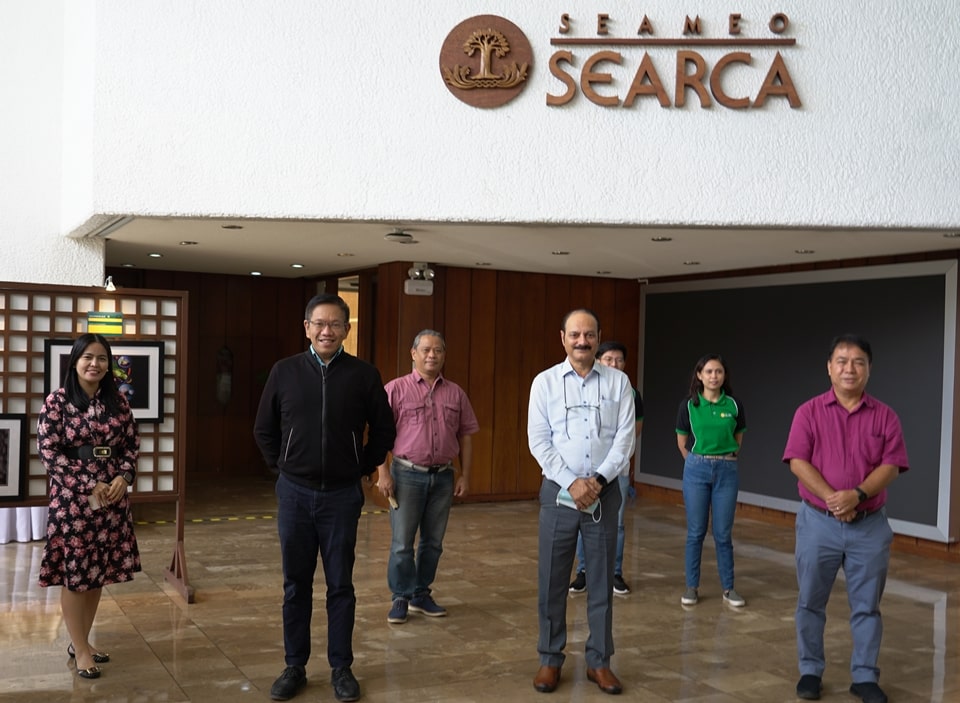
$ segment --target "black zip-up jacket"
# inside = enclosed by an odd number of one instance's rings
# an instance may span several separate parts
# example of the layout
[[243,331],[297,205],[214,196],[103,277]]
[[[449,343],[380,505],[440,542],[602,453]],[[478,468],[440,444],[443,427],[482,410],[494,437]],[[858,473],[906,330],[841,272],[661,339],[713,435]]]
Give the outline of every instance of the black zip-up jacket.
[[[397,429],[378,369],[342,351],[326,367],[322,367],[309,349],[303,353],[280,360],[272,368],[260,401],[254,427],[255,440],[268,466],[299,484],[322,490],[344,486],[374,471],[393,447]],[[367,445],[363,445],[364,431],[368,427]]]

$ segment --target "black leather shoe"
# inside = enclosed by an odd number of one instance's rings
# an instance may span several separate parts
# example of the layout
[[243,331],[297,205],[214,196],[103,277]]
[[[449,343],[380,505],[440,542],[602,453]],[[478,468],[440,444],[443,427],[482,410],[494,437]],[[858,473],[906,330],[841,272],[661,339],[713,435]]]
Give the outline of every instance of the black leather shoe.
[[888,699],[886,695],[876,682],[864,682],[860,683],[852,683],[849,690],[852,695],[862,698],[863,703],[887,703]]
[[305,668],[302,666],[287,666],[271,687],[270,694],[272,700],[280,701],[284,701],[289,699],[296,695],[306,684]]
[[821,695],[821,690],[822,686],[820,677],[810,674],[801,675],[801,677],[797,684],[796,689],[797,697],[806,700],[819,700]]
[[355,701],[360,698],[360,687],[358,682],[352,673],[350,667],[340,667],[332,670],[331,681],[336,699],[344,702]]

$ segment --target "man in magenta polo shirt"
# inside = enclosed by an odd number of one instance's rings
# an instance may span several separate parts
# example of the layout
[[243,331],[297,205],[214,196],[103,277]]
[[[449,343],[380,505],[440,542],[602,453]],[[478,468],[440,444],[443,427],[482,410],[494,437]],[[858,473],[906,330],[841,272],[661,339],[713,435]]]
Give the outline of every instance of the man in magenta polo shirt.
[[[406,622],[408,610],[433,617],[445,616],[448,612],[431,598],[431,590],[442,551],[442,543],[453,498],[467,496],[472,458],[472,436],[480,427],[465,391],[441,374],[445,359],[445,340],[439,331],[425,329],[415,337],[411,351],[414,369],[410,374],[391,381],[385,387],[397,428],[391,468],[385,463],[378,467],[378,486],[382,495],[394,498],[396,507],[391,512],[392,543],[388,564],[388,583],[392,593],[392,605],[387,622],[398,624]],[[421,537],[415,554],[414,544],[418,529]],[[459,457],[459,477],[452,462]]]
[[873,356],[868,341],[848,333],[833,340],[826,365],[833,389],[802,404],[795,413],[783,458],[798,479],[802,502],[796,520],[796,559],[799,593],[796,618],[800,679],[797,685],[797,697],[810,700],[820,699],[822,674],[825,668],[824,635],[827,602],[839,568],[843,567],[851,611],[850,622],[853,644],[850,692],[868,703],[886,703],[887,697],[878,685],[879,669],[877,665],[882,633],[879,603],[884,589],[893,534],[884,509],[888,485],[909,466],[900,421],[891,408],[865,393]]

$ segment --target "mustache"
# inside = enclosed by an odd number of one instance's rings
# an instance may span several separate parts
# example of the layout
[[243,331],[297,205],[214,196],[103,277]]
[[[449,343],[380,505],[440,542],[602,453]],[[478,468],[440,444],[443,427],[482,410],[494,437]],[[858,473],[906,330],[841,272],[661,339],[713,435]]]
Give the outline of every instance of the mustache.
[[585,345],[581,344],[579,345],[574,345],[573,349],[578,350],[590,350],[593,348],[592,345],[587,344]]

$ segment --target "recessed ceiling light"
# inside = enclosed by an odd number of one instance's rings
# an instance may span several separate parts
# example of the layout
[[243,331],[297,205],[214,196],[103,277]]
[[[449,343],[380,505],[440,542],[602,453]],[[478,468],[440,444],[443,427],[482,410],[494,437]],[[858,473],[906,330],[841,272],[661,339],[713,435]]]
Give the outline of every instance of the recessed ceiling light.
[[179,242],[180,247],[181,246],[193,246],[198,244],[198,242],[194,241],[184,240]]
[[656,242],[667,242],[672,241],[672,237],[664,236],[656,236],[651,238],[651,241]]
[[130,268],[135,267],[135,264],[131,263],[122,263],[121,266],[122,267]]
[[163,255],[159,253],[153,252],[149,253],[148,252],[148,257],[155,258],[162,258]]
[[339,257],[353,257],[355,253],[347,252],[341,252],[336,254]]
[[600,270],[596,271],[597,276],[598,275],[607,275],[611,274],[611,271],[607,270]]
[[304,265],[300,263],[294,263],[290,265],[290,267],[296,269],[300,269],[304,268]]
[[804,249],[800,248],[802,249],[797,249],[796,248],[795,253],[803,255],[807,255],[815,253],[815,250],[808,249]]
[[250,275],[255,276],[260,276],[263,274],[259,271],[252,271],[251,270]]
[[221,228],[228,230],[242,230],[243,226],[242,225],[232,224],[224,224],[226,225],[221,225]]
[[689,266],[693,266],[700,265],[699,261],[692,260],[688,260],[683,262],[683,265]]
[[551,252],[551,253],[558,256],[569,255],[570,253],[569,251],[555,250]]

